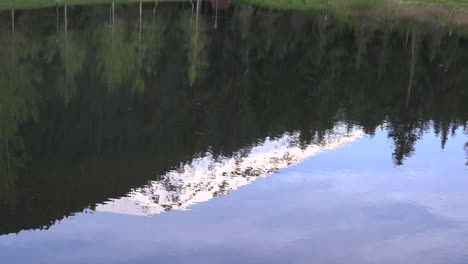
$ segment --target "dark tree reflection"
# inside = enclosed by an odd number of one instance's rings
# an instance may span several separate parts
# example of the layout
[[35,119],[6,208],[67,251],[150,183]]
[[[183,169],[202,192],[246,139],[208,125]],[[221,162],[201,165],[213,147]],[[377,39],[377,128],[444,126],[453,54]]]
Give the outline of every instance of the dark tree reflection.
[[56,8],[16,12],[13,26],[11,12],[0,13],[0,211],[0,233],[17,232],[24,229],[47,227],[57,220],[112,197],[119,197],[199,153],[209,151],[216,155],[232,153],[261,139],[299,131],[303,142],[320,144],[338,123],[349,127],[358,126],[370,136],[382,127],[394,143],[394,151],[388,155],[398,167],[415,152],[415,143],[430,130],[439,136],[443,149],[453,132],[467,125],[468,103],[468,44],[466,36],[456,30],[448,37],[448,28],[440,24],[400,21],[390,16],[377,20],[364,11],[347,21],[324,10],[316,16],[236,5],[227,10],[218,10],[217,29],[212,28],[212,10],[198,0],[191,5],[141,3],[130,5],[59,7],[60,18],[57,25]]

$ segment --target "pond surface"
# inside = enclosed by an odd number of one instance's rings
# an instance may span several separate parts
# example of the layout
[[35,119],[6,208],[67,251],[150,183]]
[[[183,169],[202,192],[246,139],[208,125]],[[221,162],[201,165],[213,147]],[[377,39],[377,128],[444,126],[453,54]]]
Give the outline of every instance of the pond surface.
[[[411,9],[402,8],[401,13],[383,12],[360,7],[345,14],[342,9],[324,8],[305,11],[281,10],[223,1],[217,11],[209,2],[112,4],[69,6],[0,12],[0,263],[382,263],[468,263],[468,57],[468,36],[462,9],[437,16],[418,16],[410,20]],[[422,10],[441,11],[425,5]]]

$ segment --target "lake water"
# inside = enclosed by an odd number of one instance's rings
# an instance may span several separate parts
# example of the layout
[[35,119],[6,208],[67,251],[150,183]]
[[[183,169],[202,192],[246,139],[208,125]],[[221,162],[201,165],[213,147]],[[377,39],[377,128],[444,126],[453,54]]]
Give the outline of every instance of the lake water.
[[208,2],[76,5],[0,11],[0,263],[87,263],[425,263],[468,263],[468,28],[464,10],[429,6],[377,9],[362,7],[325,7],[296,12],[224,1],[218,11]]

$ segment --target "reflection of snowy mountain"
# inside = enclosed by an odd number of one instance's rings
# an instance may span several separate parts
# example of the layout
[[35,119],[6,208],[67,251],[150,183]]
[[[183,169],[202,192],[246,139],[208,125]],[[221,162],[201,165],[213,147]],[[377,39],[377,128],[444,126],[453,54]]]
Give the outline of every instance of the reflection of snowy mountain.
[[209,153],[194,159],[189,163],[181,165],[177,170],[171,171],[164,175],[161,180],[151,182],[146,186],[133,190],[125,197],[115,199],[97,206],[95,210],[109,212],[139,215],[151,215],[174,209],[183,210],[194,204],[206,201],[218,196],[230,194],[229,192],[252,182],[259,177],[263,177],[278,170],[298,163],[305,159],[322,151],[336,148],[347,142],[353,141],[363,134],[358,130],[347,131],[342,128],[336,128],[326,136],[322,144],[301,145],[299,141],[300,133],[286,133],[281,137],[273,139],[267,138],[256,146],[250,148],[242,149],[230,157],[214,157]]

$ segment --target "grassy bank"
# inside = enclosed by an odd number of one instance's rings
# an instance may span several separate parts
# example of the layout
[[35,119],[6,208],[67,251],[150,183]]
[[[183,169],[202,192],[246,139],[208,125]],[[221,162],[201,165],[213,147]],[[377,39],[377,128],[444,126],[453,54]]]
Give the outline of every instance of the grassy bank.
[[[19,9],[43,8],[47,7],[56,6],[56,0],[0,0],[0,10]],[[110,3],[112,0],[59,0],[60,5],[84,5],[101,4]],[[154,2],[154,0],[113,0],[113,2],[117,4],[122,3],[151,2]],[[158,2],[180,2],[184,0],[158,0]]]
[[405,26],[406,22],[417,22],[430,24],[437,23],[446,26],[454,25],[466,28],[468,25],[468,1],[450,0],[420,0],[416,1],[406,0],[236,0],[237,2],[279,10],[292,10],[308,13],[314,13],[325,9],[337,19],[343,22],[350,23],[356,23],[363,17],[367,17],[374,22],[384,22],[389,18],[397,23],[401,26]]

